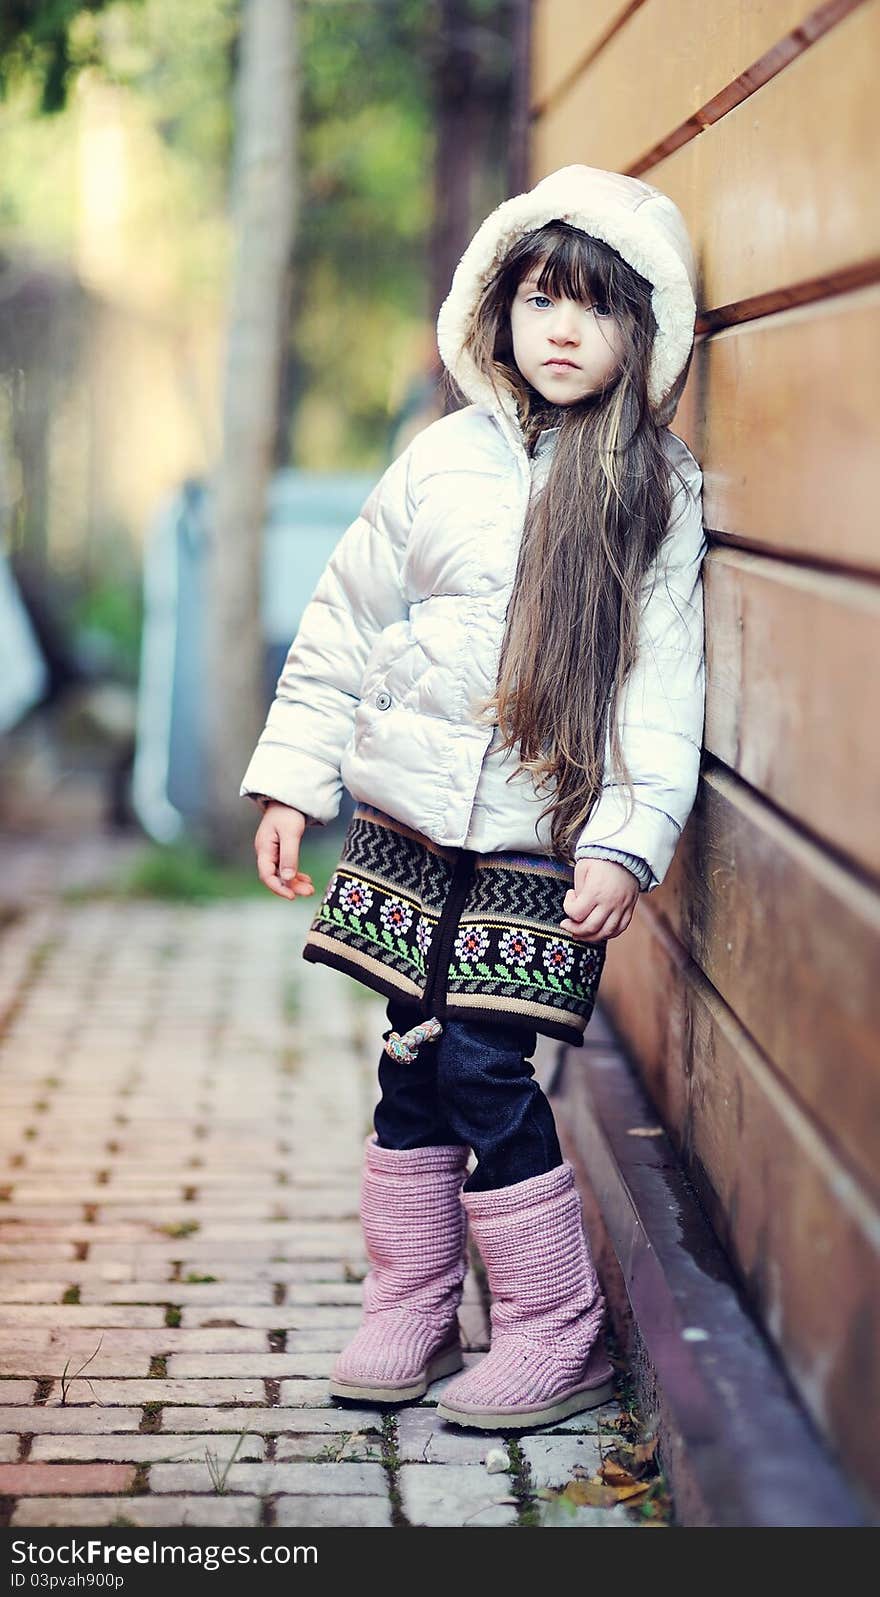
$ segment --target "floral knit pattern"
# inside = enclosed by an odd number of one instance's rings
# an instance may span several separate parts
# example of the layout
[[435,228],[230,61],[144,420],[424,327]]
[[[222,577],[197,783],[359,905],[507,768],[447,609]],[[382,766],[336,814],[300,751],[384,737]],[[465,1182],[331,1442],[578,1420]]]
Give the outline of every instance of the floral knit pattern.
[[442,848],[371,806],[358,805],[346,834],[340,859],[314,916],[303,950],[305,959],[333,964],[380,992],[423,1006],[438,1017],[480,1018],[481,1013],[529,1022],[539,1032],[578,1045],[592,1012],[606,953],[606,944],[582,942],[560,929],[565,894],[574,881],[574,870],[547,856],[504,853],[467,856],[470,875],[461,875],[463,850]]

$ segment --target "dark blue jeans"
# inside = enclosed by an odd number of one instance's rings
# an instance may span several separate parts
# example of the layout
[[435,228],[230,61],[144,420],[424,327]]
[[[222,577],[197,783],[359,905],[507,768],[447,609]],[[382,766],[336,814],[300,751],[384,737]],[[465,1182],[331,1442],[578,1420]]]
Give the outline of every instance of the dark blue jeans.
[[[383,1050],[379,1065],[379,1083],[382,1095],[374,1114],[374,1127],[380,1146],[399,1149],[459,1143],[470,1146],[478,1162],[463,1190],[485,1190],[511,1185],[548,1171],[563,1162],[551,1107],[536,1080],[528,1057],[536,1050],[537,1032],[526,1024],[477,1020],[472,1021],[446,1020],[439,1040],[422,1044],[415,1060],[408,1064],[392,1060]],[[393,998],[386,1005],[390,1028],[402,1033],[419,1021],[419,1011]]]

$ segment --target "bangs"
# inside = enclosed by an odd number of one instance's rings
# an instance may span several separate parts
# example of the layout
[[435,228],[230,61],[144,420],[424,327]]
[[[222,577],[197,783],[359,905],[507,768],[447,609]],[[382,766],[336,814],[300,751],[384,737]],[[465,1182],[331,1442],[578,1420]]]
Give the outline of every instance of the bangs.
[[[534,276],[539,290],[555,297],[566,297],[584,303],[600,300],[613,311],[632,310],[634,305],[634,279],[650,293],[651,285],[637,274],[612,247],[573,227],[550,224],[546,230],[539,230],[531,239],[517,262],[517,279],[519,284],[530,274]],[[546,231],[551,236],[542,240],[541,234]]]

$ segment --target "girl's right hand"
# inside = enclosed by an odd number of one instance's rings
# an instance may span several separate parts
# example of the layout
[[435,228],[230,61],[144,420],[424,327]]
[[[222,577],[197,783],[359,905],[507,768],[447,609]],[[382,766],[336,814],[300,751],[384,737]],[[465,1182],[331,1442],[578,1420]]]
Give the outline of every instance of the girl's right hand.
[[300,843],[306,827],[306,818],[303,813],[276,800],[267,806],[254,840],[259,880],[272,892],[287,899],[314,894],[315,889],[310,876],[298,870]]

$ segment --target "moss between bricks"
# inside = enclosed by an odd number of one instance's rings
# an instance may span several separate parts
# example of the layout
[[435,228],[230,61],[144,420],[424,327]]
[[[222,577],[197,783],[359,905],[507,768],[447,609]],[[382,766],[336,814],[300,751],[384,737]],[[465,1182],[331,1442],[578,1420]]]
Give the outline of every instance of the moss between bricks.
[[511,1466],[509,1473],[513,1495],[517,1503],[517,1518],[516,1527],[541,1527],[540,1511],[536,1498],[530,1467],[517,1439],[507,1438],[505,1445]]
[[397,1418],[394,1412],[382,1414],[381,1440],[382,1462],[388,1482],[392,1527],[409,1527],[409,1522],[404,1511],[398,1476],[401,1465],[398,1448]]
[[139,1426],[139,1434],[158,1434],[161,1429],[163,1403],[152,1400],[144,1403],[142,1416]]

